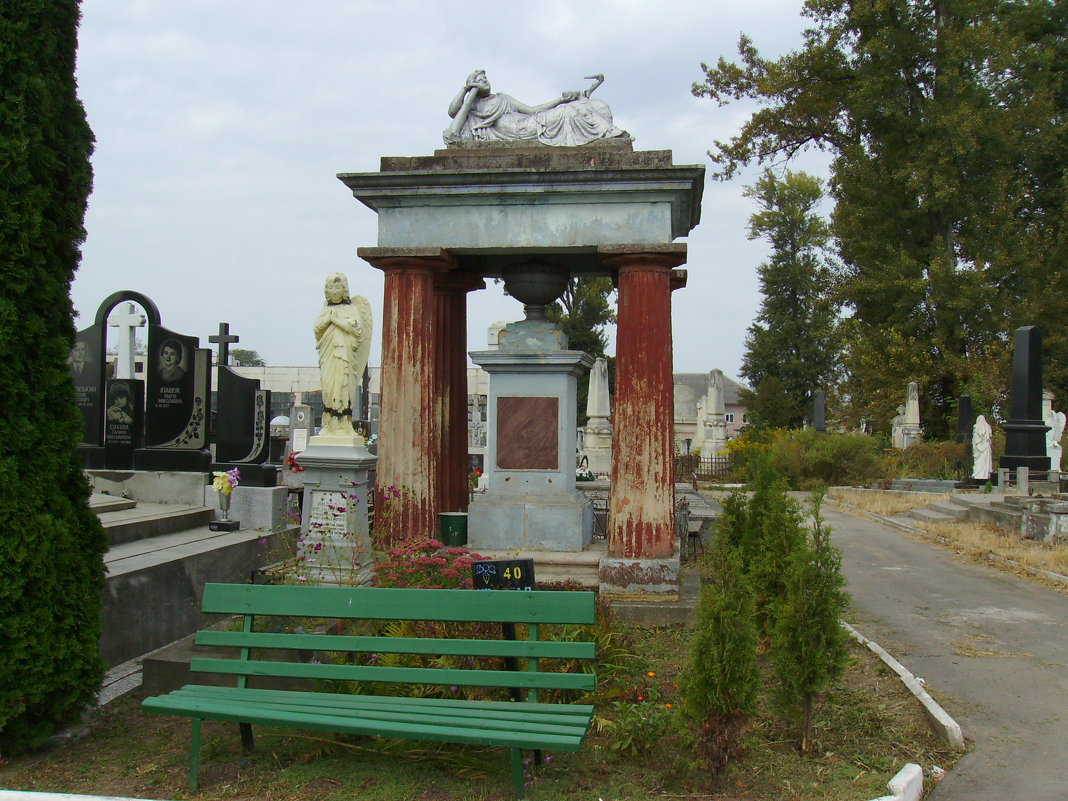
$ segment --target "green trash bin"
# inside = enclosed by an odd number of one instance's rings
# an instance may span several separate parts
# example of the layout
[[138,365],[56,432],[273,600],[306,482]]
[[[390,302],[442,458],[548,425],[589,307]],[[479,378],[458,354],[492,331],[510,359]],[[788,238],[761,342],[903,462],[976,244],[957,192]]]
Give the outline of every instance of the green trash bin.
[[468,516],[466,512],[441,512],[439,516],[442,543],[449,546],[463,546],[467,545],[468,529]]

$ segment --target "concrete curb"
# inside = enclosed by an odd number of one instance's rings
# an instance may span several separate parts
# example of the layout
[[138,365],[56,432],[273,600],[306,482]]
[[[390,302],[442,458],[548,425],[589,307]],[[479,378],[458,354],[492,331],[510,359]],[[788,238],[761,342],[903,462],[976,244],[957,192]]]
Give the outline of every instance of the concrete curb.
[[[949,540],[921,529],[913,527],[891,518],[861,509],[843,501],[831,498],[825,499],[834,505],[867,517],[872,520],[900,530],[927,536],[933,536],[944,544],[950,544]],[[1005,564],[1017,569],[1021,569],[1032,575],[1068,586],[1068,576],[1031,567],[992,553],[988,553],[984,555],[988,561]]]
[[868,639],[845,621],[839,621],[853,639],[879,656],[888,667],[895,672],[921,705],[935,733],[949,745],[958,750],[965,750],[966,746],[960,726],[925,690],[919,680],[899,662],[876,643]]
[[923,775],[922,768],[914,763],[908,763],[889,781],[887,786],[892,795],[882,796],[874,801],[919,801],[923,793]]

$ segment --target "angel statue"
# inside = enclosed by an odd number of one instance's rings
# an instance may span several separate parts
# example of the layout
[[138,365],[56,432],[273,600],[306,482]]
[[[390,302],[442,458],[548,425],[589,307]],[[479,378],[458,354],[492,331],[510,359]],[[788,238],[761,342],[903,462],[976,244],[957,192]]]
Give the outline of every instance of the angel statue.
[[591,99],[592,92],[605,80],[603,75],[586,76],[594,85],[582,91],[565,91],[557,98],[535,106],[528,105],[505,93],[493,93],[485,71],[477,69],[467,77],[465,84],[451,102],[448,111],[453,121],[443,133],[445,144],[468,141],[535,141],[554,146],[572,146],[583,145],[596,140],[629,137],[626,132],[615,127],[609,106],[603,101]]
[[352,424],[352,413],[356,387],[360,384],[367,364],[371,341],[372,325],[371,308],[367,299],[361,296],[350,298],[347,278],[342,273],[331,273],[325,280],[325,305],[315,321],[314,330],[319,359],[324,410],[320,435],[352,438],[358,436]]

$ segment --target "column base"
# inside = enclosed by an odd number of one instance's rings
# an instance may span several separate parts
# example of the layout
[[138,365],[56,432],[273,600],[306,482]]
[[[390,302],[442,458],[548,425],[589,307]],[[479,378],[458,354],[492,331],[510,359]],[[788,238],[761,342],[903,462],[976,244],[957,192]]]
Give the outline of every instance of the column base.
[[600,590],[601,596],[615,599],[676,601],[679,597],[680,571],[680,558],[677,550],[670,558],[648,559],[628,559],[607,556],[601,559],[599,567]]

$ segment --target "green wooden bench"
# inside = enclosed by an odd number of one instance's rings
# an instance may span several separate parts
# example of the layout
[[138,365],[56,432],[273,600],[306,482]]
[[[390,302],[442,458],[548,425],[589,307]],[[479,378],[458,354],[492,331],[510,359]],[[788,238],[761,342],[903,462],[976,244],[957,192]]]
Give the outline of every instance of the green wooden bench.
[[[192,740],[189,775],[190,789],[197,790],[201,720],[212,719],[238,722],[244,749],[252,749],[252,724],[421,740],[503,746],[511,750],[511,770],[517,797],[523,798],[522,749],[577,751],[581,746],[594,711],[591,705],[537,702],[538,689],[591,691],[596,686],[593,674],[539,671],[539,659],[593,660],[595,643],[539,641],[539,625],[595,623],[594,593],[404,589],[206,584],[202,604],[203,612],[243,615],[242,631],[198,631],[197,644],[236,647],[235,659],[193,658],[191,671],[236,675],[236,686],[189,685],[167,694],[144,699],[142,706],[146,711],[192,717]],[[527,640],[373,636],[255,632],[256,616],[366,620],[461,621],[527,625]],[[501,657],[510,661],[526,659],[526,670],[464,668],[457,669],[282,661],[259,659],[272,648],[349,654],[408,654]],[[374,694],[380,683],[515,688],[527,689],[526,701],[489,701]],[[355,693],[250,688],[249,677],[361,682]]]

